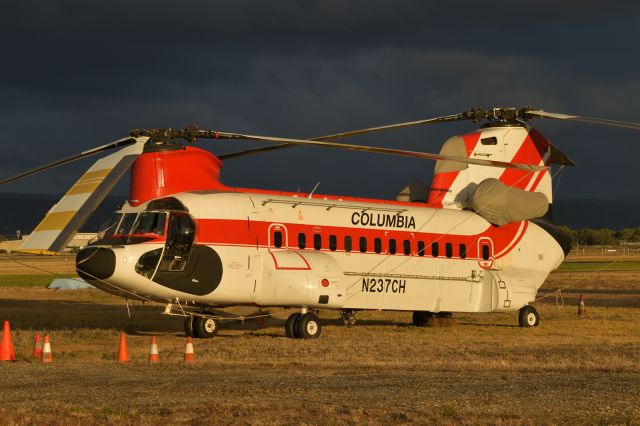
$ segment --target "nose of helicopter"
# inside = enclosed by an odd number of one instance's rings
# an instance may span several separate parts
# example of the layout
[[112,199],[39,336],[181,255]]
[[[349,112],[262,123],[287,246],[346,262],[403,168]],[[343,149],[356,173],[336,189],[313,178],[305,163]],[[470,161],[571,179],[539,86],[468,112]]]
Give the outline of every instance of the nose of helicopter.
[[95,247],[89,246],[81,249],[76,258],[76,269],[80,277],[86,280],[105,279],[111,277],[115,271],[116,261],[115,253],[111,249],[103,247]]

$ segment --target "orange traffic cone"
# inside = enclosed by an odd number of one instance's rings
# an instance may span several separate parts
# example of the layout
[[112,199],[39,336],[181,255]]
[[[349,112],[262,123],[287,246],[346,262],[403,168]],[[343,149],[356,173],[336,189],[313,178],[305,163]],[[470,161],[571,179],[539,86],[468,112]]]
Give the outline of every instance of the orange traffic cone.
[[158,347],[156,339],[156,336],[152,336],[151,346],[150,347],[148,361],[150,363],[158,363],[160,359],[159,358]]
[[5,320],[3,330],[2,340],[0,344],[0,361],[15,361],[15,353],[10,328],[9,321]]
[[578,315],[581,316],[585,316],[586,314],[586,310],[583,295],[581,294],[579,298]]
[[187,337],[187,341],[185,349],[184,358],[184,363],[190,363],[195,362],[195,356],[193,344],[192,339],[191,337]]
[[120,336],[118,353],[117,357],[117,361],[120,362],[129,362],[129,359],[127,346],[126,337],[124,332],[122,332]]
[[44,340],[44,344],[42,352],[42,357],[41,359],[43,363],[51,363],[52,361],[52,354],[51,350],[50,339],[48,334],[45,334]]
[[37,358],[41,358],[43,354],[43,347],[41,339],[40,333],[36,333],[35,338],[34,349],[33,347],[32,357]]

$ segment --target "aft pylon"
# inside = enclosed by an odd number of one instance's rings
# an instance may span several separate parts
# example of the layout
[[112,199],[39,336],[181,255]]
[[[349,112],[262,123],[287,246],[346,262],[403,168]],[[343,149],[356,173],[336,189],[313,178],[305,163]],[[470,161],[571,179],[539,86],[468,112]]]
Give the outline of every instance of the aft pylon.
[[36,333],[35,337],[34,348],[33,347],[32,357],[37,358],[41,358],[43,354],[43,344],[42,342],[40,333]]
[[581,294],[579,298],[578,315],[581,316],[585,316],[586,314],[586,309],[583,295]]
[[159,358],[158,346],[157,343],[156,336],[152,336],[152,338],[149,353],[148,362],[151,363],[158,363],[160,359]]
[[0,361],[15,361],[15,352],[10,329],[9,320],[4,320],[2,339],[0,345]]
[[183,362],[186,363],[190,363],[195,362],[195,356],[192,338],[191,337],[187,337],[187,339],[184,356]]
[[50,338],[48,334],[45,334],[42,354],[42,358],[41,359],[43,363],[51,363],[52,361],[52,353],[51,349]]
[[117,361],[120,362],[129,362],[128,348],[127,347],[126,336],[124,332],[122,332],[120,336],[118,352]]

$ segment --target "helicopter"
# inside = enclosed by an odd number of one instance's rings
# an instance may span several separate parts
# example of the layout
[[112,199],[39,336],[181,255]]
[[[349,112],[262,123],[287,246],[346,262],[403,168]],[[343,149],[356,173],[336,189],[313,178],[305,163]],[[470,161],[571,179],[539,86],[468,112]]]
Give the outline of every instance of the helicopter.
[[[529,124],[534,119],[543,118],[640,129],[640,124],[555,113],[527,107],[475,109],[450,115],[331,134],[309,139],[296,139],[201,129],[194,124],[182,129],[133,129],[126,137],[0,181],[1,185],[93,155],[103,154],[59,200],[20,247],[20,251],[44,254],[59,253],[123,176],[131,169],[130,194],[95,241],[80,250],[76,259],[77,275],[101,290],[124,298],[164,304],[164,314],[184,316],[186,335],[207,339],[218,334],[222,320],[212,309],[241,306],[294,308],[284,325],[289,338],[312,339],[320,336],[322,326],[317,310],[339,310],[346,325],[355,325],[357,312],[365,310],[409,311],[415,325],[425,325],[434,317],[448,317],[453,313],[494,312],[517,312],[520,327],[537,327],[541,316],[531,304],[548,275],[562,264],[571,247],[571,238],[550,220],[553,201],[551,165],[574,166],[571,160]],[[222,161],[295,146],[312,146],[436,160],[431,187],[418,182],[407,184],[393,200],[232,187],[220,181]],[[364,134],[462,120],[482,124],[473,132],[448,138],[438,154],[344,143],[335,140]],[[272,144],[217,156],[192,144],[200,140],[247,140]]]

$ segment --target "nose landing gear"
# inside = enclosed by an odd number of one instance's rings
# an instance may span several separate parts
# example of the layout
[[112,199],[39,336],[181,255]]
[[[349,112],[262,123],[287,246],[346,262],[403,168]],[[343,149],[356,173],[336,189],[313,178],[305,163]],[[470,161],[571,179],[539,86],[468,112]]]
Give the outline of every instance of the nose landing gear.
[[189,316],[185,318],[184,326],[187,337],[206,338],[212,338],[219,332],[219,322],[213,318],[201,316]]

